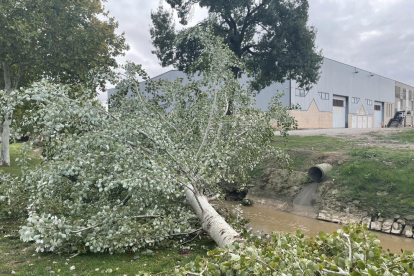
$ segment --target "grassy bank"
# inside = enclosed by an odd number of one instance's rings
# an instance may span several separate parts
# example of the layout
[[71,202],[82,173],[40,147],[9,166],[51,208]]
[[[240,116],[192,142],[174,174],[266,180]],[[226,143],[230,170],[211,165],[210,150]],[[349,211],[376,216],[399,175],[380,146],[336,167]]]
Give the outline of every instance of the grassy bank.
[[[391,133],[386,135],[381,133],[367,134],[357,138],[316,136],[290,136],[288,144],[280,137],[276,137],[274,145],[288,151],[293,161],[293,170],[307,172],[310,166],[320,163],[326,162],[334,165],[333,169],[329,176],[334,179],[337,184],[335,188],[339,191],[337,199],[345,204],[352,202],[360,209],[368,211],[372,214],[386,217],[414,215],[414,151],[408,147],[414,145],[414,129]],[[276,166],[269,161],[256,170],[252,174],[258,177],[265,166]]]

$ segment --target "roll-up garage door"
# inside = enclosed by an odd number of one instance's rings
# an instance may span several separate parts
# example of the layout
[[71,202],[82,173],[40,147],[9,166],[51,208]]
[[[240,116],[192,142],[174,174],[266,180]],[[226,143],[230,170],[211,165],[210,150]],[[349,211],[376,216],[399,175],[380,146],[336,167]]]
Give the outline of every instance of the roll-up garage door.
[[346,97],[334,96],[333,99],[333,128],[345,128],[346,118]]

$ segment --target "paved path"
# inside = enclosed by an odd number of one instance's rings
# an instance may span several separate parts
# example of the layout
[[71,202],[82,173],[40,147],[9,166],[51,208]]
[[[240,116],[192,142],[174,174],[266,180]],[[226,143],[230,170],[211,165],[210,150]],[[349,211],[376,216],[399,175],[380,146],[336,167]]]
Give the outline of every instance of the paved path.
[[[346,128],[337,128],[333,129],[309,129],[297,130],[293,130],[289,132],[290,135],[305,136],[313,136],[324,135],[332,137],[340,136],[363,135],[370,133],[377,134],[383,134],[385,135],[403,130],[407,130],[412,128],[376,128],[366,129]],[[280,135],[280,131],[276,131],[274,135]]]

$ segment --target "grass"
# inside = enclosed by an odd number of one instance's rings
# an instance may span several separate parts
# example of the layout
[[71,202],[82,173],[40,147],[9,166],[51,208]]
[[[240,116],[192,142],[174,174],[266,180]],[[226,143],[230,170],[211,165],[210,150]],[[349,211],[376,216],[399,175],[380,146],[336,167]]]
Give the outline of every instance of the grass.
[[[279,136],[275,136],[273,146],[285,150],[290,155],[292,162],[292,169],[299,171],[306,171],[310,168],[307,165],[312,158],[314,152],[327,152],[339,150],[345,148],[348,144],[341,139],[332,137],[320,136],[307,136],[303,137],[297,136],[288,136],[288,140]],[[263,171],[266,167],[270,166],[279,168],[279,166],[271,160],[267,159],[266,160],[254,168],[249,175],[252,177],[259,177],[263,175]]]
[[[166,249],[164,248],[154,249],[150,255],[146,251],[135,253],[116,254],[112,255],[105,253],[90,253],[84,254],[71,258],[73,254],[36,253],[34,244],[21,242],[16,238],[5,238],[3,233],[0,237],[0,274],[9,274],[13,271],[18,275],[100,275],[104,274],[119,275],[151,275],[160,274],[169,275],[173,273],[176,265],[182,266],[195,259],[197,255],[205,256],[207,251],[211,250],[215,247],[215,243],[210,239],[205,238],[192,246],[192,250]],[[73,270],[70,269],[74,266]]]
[[405,130],[398,133],[394,133],[388,137],[390,138],[390,139],[402,142],[403,143],[414,143],[414,129],[409,129],[411,130]]
[[[16,158],[20,158],[20,152],[22,148],[22,143],[15,143],[10,145],[10,159],[11,163],[10,167],[0,167],[0,172],[7,173],[8,173],[14,176],[21,176],[21,170],[16,161],[15,162]],[[37,155],[33,154],[29,157],[32,159],[28,162],[30,167],[34,167],[39,164],[40,164],[41,160],[40,157],[36,156]]]
[[363,209],[375,214],[379,213],[385,217],[392,217],[397,214],[402,216],[414,214],[414,152],[409,150],[401,149],[394,149],[382,147],[371,147],[356,149],[350,151],[351,159],[343,165],[337,168],[335,177],[340,182],[344,189],[339,198],[344,202],[356,200],[360,202],[358,206]]

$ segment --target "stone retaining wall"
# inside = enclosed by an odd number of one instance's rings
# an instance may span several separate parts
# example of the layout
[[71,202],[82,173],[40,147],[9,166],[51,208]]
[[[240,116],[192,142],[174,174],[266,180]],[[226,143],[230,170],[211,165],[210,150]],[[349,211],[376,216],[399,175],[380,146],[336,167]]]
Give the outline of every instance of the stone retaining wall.
[[385,233],[399,235],[404,236],[408,238],[414,238],[413,233],[413,225],[406,223],[406,221],[398,216],[393,219],[378,218],[372,219],[367,212],[359,212],[352,214],[340,212],[321,210],[318,214],[317,219],[325,221],[337,223],[346,225],[350,223],[355,222],[365,223],[371,231],[372,230],[377,231]]

